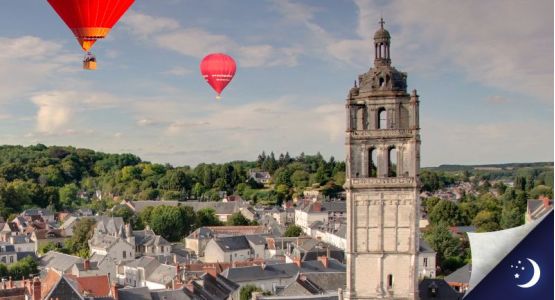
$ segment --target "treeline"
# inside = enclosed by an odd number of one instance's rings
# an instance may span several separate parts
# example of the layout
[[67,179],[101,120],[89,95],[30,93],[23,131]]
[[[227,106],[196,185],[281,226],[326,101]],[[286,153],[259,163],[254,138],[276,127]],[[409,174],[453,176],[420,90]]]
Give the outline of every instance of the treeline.
[[[308,187],[322,187],[324,193],[334,196],[340,190],[344,180],[345,163],[335,161],[333,157],[326,161],[320,154],[291,157],[288,153],[276,155],[263,153],[254,162],[238,161],[220,164],[201,164],[193,168],[187,166],[177,167],[147,162],[132,154],[109,154],[71,147],[47,146],[39,144],[32,146],[0,146],[0,215],[4,218],[30,207],[49,207],[55,210],[72,209],[88,205],[96,211],[102,211],[115,205],[110,200],[117,197],[134,200],[186,200],[190,199],[219,200],[223,192],[229,194],[238,193],[246,199],[264,203],[278,203],[295,195],[299,195]],[[252,169],[269,172],[276,179],[267,186],[263,186],[252,180],[248,181],[248,171]],[[97,191],[101,193],[104,201],[90,201]]]
[[[422,204],[430,223],[429,229],[425,231],[424,236],[438,255],[442,272],[446,274],[455,270],[470,261],[470,250],[467,240],[454,237],[448,229],[452,226],[475,226],[477,232],[490,232],[515,227],[523,224],[527,206],[527,199],[537,199],[543,196],[553,199],[553,170],[546,170],[534,168],[524,168],[515,171],[512,188],[501,181],[497,181],[492,184],[489,179],[493,177],[476,174],[470,179],[479,195],[465,194],[459,201],[455,202],[432,197],[423,200]],[[441,174],[437,176],[430,175],[430,177],[437,178],[443,182],[444,178]],[[471,174],[466,174],[467,178]]]

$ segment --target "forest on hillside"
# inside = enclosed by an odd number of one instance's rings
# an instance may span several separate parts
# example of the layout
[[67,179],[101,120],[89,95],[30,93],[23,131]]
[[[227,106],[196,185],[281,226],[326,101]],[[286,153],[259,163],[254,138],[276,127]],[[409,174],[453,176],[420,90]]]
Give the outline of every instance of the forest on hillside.
[[[341,191],[345,178],[345,163],[332,157],[326,159],[319,153],[312,155],[301,154],[295,157],[286,154],[262,153],[253,161],[236,161],[219,164],[200,164],[194,167],[152,163],[144,161],[134,154],[109,154],[87,149],[36,144],[32,146],[0,146],[0,215],[4,217],[30,207],[49,207],[56,210],[77,208],[87,206],[100,212],[114,205],[113,199],[156,200],[181,200],[198,199],[206,201],[220,200],[221,190],[229,194],[239,194],[245,199],[258,203],[272,205],[302,194],[308,188],[318,188],[325,196],[334,197]],[[553,188],[553,163],[536,163],[523,165],[514,164],[500,167],[493,165],[486,168],[472,167],[424,168],[420,176],[423,191],[434,191],[461,181],[468,181],[486,186],[498,179],[515,182],[515,189],[527,192]],[[269,172],[273,176],[270,184],[264,186],[253,180],[248,180],[248,173],[251,169]],[[103,194],[102,201],[90,201],[97,190]]]
[[[345,164],[341,161],[337,161],[332,157],[326,161],[321,154],[311,155],[302,154],[293,158],[287,153],[277,156],[272,153],[259,155],[256,161],[237,161],[220,164],[200,164],[193,168],[188,166],[175,167],[168,164],[159,164],[142,161],[138,156],[131,154],[108,154],[91,150],[71,147],[47,146],[39,144],[31,146],[0,146],[0,215],[4,217],[30,207],[49,207],[56,210],[78,208],[86,205],[96,211],[102,211],[115,204],[110,199],[159,200],[180,200],[199,199],[209,201],[219,200],[221,191],[240,194],[244,199],[265,204],[277,204],[296,195],[300,195],[307,187],[319,187],[325,195],[332,196],[341,191],[345,176]],[[247,173],[251,169],[269,172],[273,178],[270,185],[264,186],[252,180],[248,180]],[[89,201],[97,190],[103,194],[102,201]]]

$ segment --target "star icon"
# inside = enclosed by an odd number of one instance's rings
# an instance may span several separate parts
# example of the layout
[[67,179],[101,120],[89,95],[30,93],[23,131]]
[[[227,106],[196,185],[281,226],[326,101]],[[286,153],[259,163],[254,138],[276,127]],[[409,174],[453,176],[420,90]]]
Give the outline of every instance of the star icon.
[[521,264],[521,261],[519,259],[518,264]]
[[523,267],[520,269],[524,270],[526,268]]
[[513,264],[512,266],[511,264],[511,268],[514,268]]
[[514,277],[518,279],[520,276],[517,272],[514,276]]

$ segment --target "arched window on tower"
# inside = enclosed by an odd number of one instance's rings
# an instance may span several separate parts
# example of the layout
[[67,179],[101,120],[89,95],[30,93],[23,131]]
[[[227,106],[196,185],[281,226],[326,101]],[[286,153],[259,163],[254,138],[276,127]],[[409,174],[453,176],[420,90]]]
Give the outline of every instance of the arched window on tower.
[[368,177],[377,177],[377,150],[374,148],[372,148],[368,150]]
[[397,151],[395,147],[391,147],[388,151],[388,177],[397,177]]
[[390,289],[392,288],[394,283],[393,279],[393,275],[391,274],[390,273],[387,277],[387,288]]
[[384,109],[386,108],[380,108],[378,111],[378,129],[387,129],[387,111]]

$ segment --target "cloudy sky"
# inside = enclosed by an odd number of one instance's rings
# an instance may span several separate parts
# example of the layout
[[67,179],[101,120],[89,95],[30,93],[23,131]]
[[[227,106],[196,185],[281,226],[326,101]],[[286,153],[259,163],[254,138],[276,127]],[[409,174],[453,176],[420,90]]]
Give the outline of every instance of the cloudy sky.
[[[153,162],[195,165],[201,162],[220,162],[243,159],[254,160],[260,151],[289,152],[293,155],[321,152],[325,157],[344,158],[344,100],[355,78],[371,66],[371,39],[382,14],[392,35],[391,56],[395,67],[408,73],[409,89],[417,89],[421,97],[422,165],[553,161],[553,64],[553,1],[480,0],[456,1],[273,0],[204,0],[138,0],[106,39],[98,42],[93,49],[99,61],[98,71],[88,72],[81,69],[82,52],[72,35],[45,0],[5,1],[0,12],[0,144],[24,144],[71,145],[109,152],[131,152]],[[237,76],[224,92],[222,102],[217,102],[212,91],[199,74],[198,65],[203,56],[211,52],[225,52],[235,57],[238,63]]]

